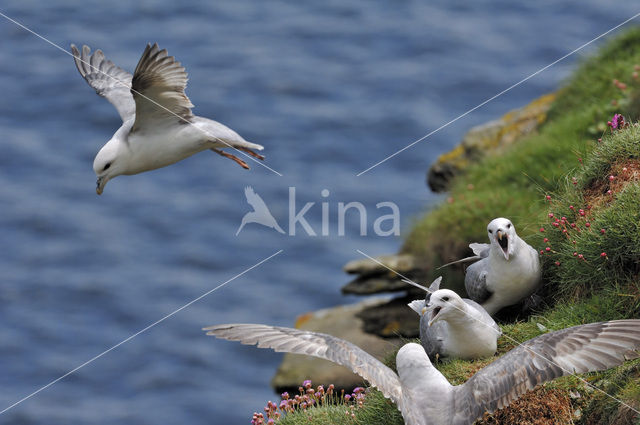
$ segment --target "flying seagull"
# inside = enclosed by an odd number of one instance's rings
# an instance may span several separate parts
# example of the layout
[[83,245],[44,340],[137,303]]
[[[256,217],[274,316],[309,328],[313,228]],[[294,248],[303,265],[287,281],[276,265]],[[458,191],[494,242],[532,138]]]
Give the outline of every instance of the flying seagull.
[[496,351],[498,338],[501,334],[501,330],[488,313],[477,303],[468,299],[463,299],[453,291],[446,289],[439,289],[441,276],[432,283],[428,289],[411,281],[404,281],[427,291],[425,300],[415,300],[407,305],[420,316],[420,341],[431,361],[441,357],[459,358],[468,360],[492,356]]
[[395,402],[407,425],[470,425],[485,413],[504,407],[538,385],[569,374],[603,370],[622,364],[626,360],[639,357],[640,341],[640,320],[619,320],[577,326],[541,335],[518,346],[476,373],[464,384],[453,386],[432,364],[421,344],[408,343],[399,350],[396,357],[397,374],[378,360],[360,348],[344,340],[325,334],[288,328],[254,324],[234,324],[211,326],[204,329],[208,335],[282,352],[310,355],[329,360],[349,368],[381,391],[384,396]]
[[160,50],[157,44],[147,45],[132,75],[107,60],[101,50],[96,50],[92,55],[90,47],[84,45],[81,53],[72,43],[71,48],[77,68],[82,76],[98,95],[107,99],[117,110],[123,123],[108,142],[103,146],[94,159],[93,167],[97,177],[96,191],[100,195],[108,181],[116,176],[136,174],[170,165],[201,151],[208,149],[233,160],[245,169],[250,168],[242,159],[220,149],[232,148],[262,160],[263,156],[253,151],[264,149],[261,145],[248,142],[231,129],[218,122],[191,114],[193,105],[184,92],[187,82],[187,74],[184,67],[167,53],[166,49]]
[[283,234],[286,232],[278,225],[276,220],[270,212],[263,199],[254,191],[252,187],[249,186],[245,188],[245,195],[248,202],[254,210],[245,214],[242,219],[241,224],[236,233],[236,237],[247,223],[255,223],[272,228]]
[[516,234],[515,226],[507,218],[496,218],[490,222],[487,228],[490,244],[473,243],[469,245],[475,255],[447,264],[442,267],[457,263],[477,261],[466,269],[465,286],[467,293],[471,299],[481,304],[484,309],[492,316],[504,307],[515,304],[532,294],[537,288],[540,282],[541,270],[538,252]]

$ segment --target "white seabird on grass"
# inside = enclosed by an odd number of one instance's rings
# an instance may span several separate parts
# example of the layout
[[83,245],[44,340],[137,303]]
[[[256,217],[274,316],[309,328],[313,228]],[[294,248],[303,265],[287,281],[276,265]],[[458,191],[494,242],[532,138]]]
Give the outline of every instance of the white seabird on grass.
[[469,298],[479,303],[491,316],[503,308],[517,303],[529,296],[537,289],[540,282],[541,270],[538,252],[518,236],[514,226],[511,221],[505,218],[496,218],[490,222],[487,228],[490,244],[473,243],[469,245],[475,255],[467,258],[449,263],[441,267],[457,263],[477,261],[466,269],[465,286]]
[[362,349],[344,340],[325,334],[288,328],[254,324],[234,324],[211,326],[204,329],[208,335],[283,352],[309,355],[329,360],[347,367],[364,378],[398,406],[407,425],[470,425],[486,411],[491,412],[506,406],[541,383],[569,374],[603,370],[622,364],[627,359],[637,358],[640,347],[640,320],[619,320],[577,326],[541,335],[523,343],[479,371],[463,384],[454,386],[433,366],[421,345],[413,343],[406,344],[397,352],[396,363],[398,374]]
[[501,334],[501,330],[488,313],[477,303],[468,299],[463,299],[453,291],[446,289],[439,289],[442,278],[438,277],[428,289],[409,280],[404,281],[425,290],[427,294],[425,300],[415,300],[407,305],[420,316],[420,341],[431,361],[441,357],[459,358],[468,360],[492,356],[496,351],[498,338]]
[[76,65],[81,75],[96,92],[113,104],[122,119],[123,124],[97,154],[93,166],[97,179],[96,193],[101,194],[107,182],[116,176],[136,174],[170,165],[201,151],[208,149],[233,160],[245,169],[249,168],[245,161],[221,149],[232,148],[246,153],[261,160],[265,158],[252,150],[262,150],[263,146],[246,141],[234,131],[218,122],[191,114],[193,105],[184,92],[187,82],[187,74],[183,66],[156,45],[147,44],[133,75],[118,67],[105,58],[100,49],[91,54],[91,48],[85,45],[80,53],[75,45],[70,45]]

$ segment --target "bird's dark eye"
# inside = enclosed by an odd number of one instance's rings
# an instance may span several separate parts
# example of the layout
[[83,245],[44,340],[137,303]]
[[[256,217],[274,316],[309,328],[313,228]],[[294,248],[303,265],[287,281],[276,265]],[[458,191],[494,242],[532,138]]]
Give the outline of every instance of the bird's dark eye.
[[446,296],[441,299],[446,302],[450,301],[449,300],[449,297],[447,296]]
[[110,162],[108,163],[104,166],[103,172],[104,171],[106,171],[109,167],[110,169],[111,163],[112,162]]
[[507,223],[507,228],[511,228],[511,223],[509,223],[508,225]]
[[492,234],[494,232],[490,229],[487,231]]

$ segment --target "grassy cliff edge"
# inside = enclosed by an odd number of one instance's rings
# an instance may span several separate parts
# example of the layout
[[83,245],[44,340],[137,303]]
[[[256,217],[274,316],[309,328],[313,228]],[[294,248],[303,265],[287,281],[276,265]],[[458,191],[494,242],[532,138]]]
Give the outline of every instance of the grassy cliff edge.
[[[584,323],[623,318],[640,318],[640,126],[634,123],[640,115],[640,29],[635,28],[611,40],[594,56],[584,61],[558,95],[549,113],[547,122],[537,131],[496,155],[491,155],[472,165],[452,182],[449,199],[416,221],[401,250],[419,257],[424,267],[436,276],[435,266],[468,255],[468,242],[486,240],[486,224],[494,217],[503,216],[512,219],[520,236],[540,251],[544,270],[544,305],[525,321],[502,325],[505,336],[499,340],[498,356],[514,347],[515,341],[523,341],[545,332]],[[631,361],[617,369],[575,377],[565,377],[539,387],[508,407],[482,419],[482,424],[617,424],[640,423],[640,419],[625,404],[640,410],[640,361]],[[325,403],[320,407],[297,408],[275,420],[279,424],[402,424],[402,419],[395,406],[372,389],[364,396],[353,395],[348,402]],[[455,384],[463,382],[481,367],[491,362],[494,358],[475,361],[452,361],[438,364],[439,369]],[[614,113],[622,114],[626,121],[612,120]],[[447,277],[461,279],[463,274],[459,270]],[[441,229],[448,229],[445,239]],[[393,354],[388,362],[393,366]]]

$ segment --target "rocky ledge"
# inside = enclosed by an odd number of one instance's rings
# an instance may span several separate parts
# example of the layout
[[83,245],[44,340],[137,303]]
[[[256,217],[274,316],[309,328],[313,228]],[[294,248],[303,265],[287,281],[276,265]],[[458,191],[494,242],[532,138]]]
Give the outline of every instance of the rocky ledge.
[[[378,307],[387,303],[389,299],[373,299],[350,305],[346,305],[304,314],[297,319],[295,327],[300,329],[325,333],[344,339],[357,345],[380,360],[388,353],[401,345],[401,338],[381,338],[364,331],[364,321],[358,316],[365,310]],[[299,386],[305,379],[310,379],[317,384],[334,384],[337,388],[351,390],[355,387],[363,385],[363,379],[346,368],[335,363],[313,357],[287,353],[271,382],[272,387],[278,392],[288,391],[296,393]]]

